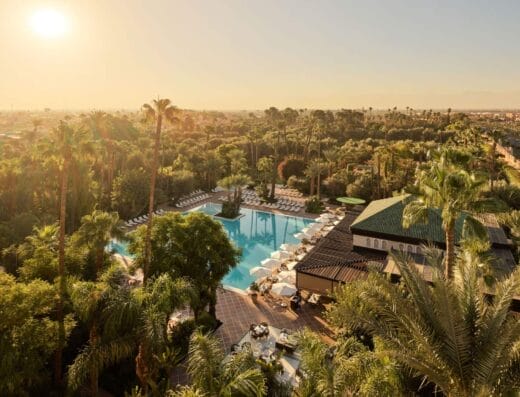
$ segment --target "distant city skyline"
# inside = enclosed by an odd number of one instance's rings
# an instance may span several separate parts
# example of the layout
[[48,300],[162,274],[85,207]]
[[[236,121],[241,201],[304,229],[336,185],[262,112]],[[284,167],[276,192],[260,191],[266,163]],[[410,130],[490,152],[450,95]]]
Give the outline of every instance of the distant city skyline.
[[520,3],[506,0],[491,3],[482,1],[364,1],[228,1],[108,0],[97,2],[84,0],[26,1],[2,0],[0,9],[0,109],[138,109],[141,104],[158,96],[170,98],[178,107],[199,110],[260,110],[271,106],[315,109],[366,108],[382,109],[393,108],[476,110],[520,109],[520,53],[516,50],[520,27],[516,20],[520,12]]

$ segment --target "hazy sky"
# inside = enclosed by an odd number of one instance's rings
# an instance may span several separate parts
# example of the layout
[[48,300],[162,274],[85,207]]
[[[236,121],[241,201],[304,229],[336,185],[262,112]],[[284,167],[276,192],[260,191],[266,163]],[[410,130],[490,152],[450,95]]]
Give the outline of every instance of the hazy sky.
[[[62,1],[0,0],[0,108],[136,108],[158,95],[171,98],[179,107],[201,109],[262,109],[269,106],[318,108],[411,106],[415,108],[520,108],[520,1],[449,1],[393,0],[369,1],[215,0],[211,1],[143,0],[74,0]],[[64,14],[69,29],[61,36],[50,39],[36,35],[27,20],[39,9],[53,9]]]

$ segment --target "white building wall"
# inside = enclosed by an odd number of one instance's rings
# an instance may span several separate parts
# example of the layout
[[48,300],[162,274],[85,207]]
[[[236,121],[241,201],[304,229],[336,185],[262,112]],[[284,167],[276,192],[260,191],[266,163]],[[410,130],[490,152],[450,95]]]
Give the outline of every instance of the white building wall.
[[358,235],[354,234],[353,237],[353,246],[368,248],[385,252],[389,252],[391,249],[413,253],[421,253],[421,249],[419,245],[407,244],[402,242]]

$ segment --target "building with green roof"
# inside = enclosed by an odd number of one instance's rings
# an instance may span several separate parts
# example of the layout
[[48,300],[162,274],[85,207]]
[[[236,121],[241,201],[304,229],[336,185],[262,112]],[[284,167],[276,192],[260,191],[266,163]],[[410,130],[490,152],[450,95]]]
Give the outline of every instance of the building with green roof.
[[[411,253],[421,253],[421,245],[432,245],[442,249],[445,249],[445,236],[442,224],[441,210],[435,209],[429,210],[427,223],[411,225],[408,229],[402,226],[404,208],[412,199],[412,195],[403,195],[394,197],[372,201],[355,220],[350,227],[353,238],[353,246],[384,251],[395,250],[407,251]],[[487,228],[491,243],[494,248],[510,248],[506,235],[492,214],[479,215],[479,219]],[[457,244],[461,239],[464,220],[467,215],[462,214],[456,222],[455,227],[455,240]]]

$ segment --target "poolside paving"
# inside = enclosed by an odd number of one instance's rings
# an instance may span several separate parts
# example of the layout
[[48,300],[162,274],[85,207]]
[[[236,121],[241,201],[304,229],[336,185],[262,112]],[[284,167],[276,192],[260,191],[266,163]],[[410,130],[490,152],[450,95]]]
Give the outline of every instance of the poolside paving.
[[273,302],[259,296],[255,303],[249,296],[227,290],[221,290],[218,295],[217,316],[224,324],[216,331],[216,335],[222,339],[224,347],[228,348],[242,338],[249,329],[251,324],[257,324],[261,322],[266,322],[270,325],[279,328],[286,328],[290,330],[297,330],[307,327],[323,335],[323,337],[330,339],[333,335],[330,327],[323,318],[322,308],[316,307],[305,303],[296,313],[287,308],[283,308]]
[[[221,289],[218,294],[217,316],[223,323],[214,334],[222,340],[223,348],[228,352],[231,345],[240,340],[249,330],[251,324],[257,324],[261,322],[266,322],[270,325],[279,328],[284,328],[294,331],[300,330],[306,327],[320,334],[325,341],[332,341],[333,332],[329,324],[325,320],[323,314],[323,308],[304,303],[297,312],[281,307],[273,301],[260,297],[255,302],[248,296],[237,292]],[[173,384],[187,384],[188,378],[182,366],[172,373],[171,380]]]

